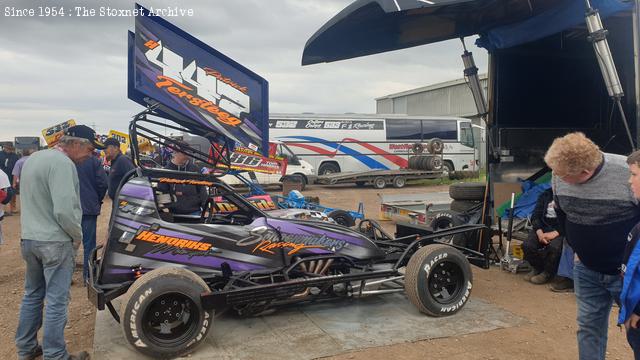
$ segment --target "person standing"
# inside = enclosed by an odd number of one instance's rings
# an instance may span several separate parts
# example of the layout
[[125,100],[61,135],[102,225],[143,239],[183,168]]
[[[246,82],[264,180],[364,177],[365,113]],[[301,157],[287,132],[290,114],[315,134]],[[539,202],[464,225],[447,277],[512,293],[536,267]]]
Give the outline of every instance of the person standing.
[[5,171],[0,170],[0,246],[4,243],[2,231],[1,223],[4,217],[4,205],[8,203],[11,199],[13,195],[12,189],[10,185],[8,176],[3,172]]
[[[25,164],[22,171],[21,222],[21,253],[26,264],[25,289],[19,313],[19,320],[15,340],[19,359],[34,359],[43,353],[45,359],[89,359],[89,354],[83,351],[72,356],[67,351],[64,336],[64,332],[67,321],[70,289],[74,265],[74,254],[82,239],[81,222],[82,218],[77,171],[74,163],[80,163],[91,155],[92,148],[103,147],[95,138],[95,132],[87,126],[79,125],[68,128],[56,147],[34,153]],[[42,346],[38,344],[37,333],[43,327]]]
[[[21,172],[23,165],[32,153],[32,149],[23,149],[22,156],[16,162],[14,166],[11,174],[13,178],[12,181],[12,186],[15,190],[17,195],[19,195],[19,184]],[[17,198],[15,201],[17,202]]]
[[[10,143],[4,146],[3,145],[3,150],[0,154],[0,168],[9,178],[10,184],[13,184],[13,175],[12,175],[14,167],[19,158],[19,157],[15,152],[15,147]],[[11,216],[16,210],[16,202],[14,197],[9,204],[9,211],[5,214]]]
[[123,177],[131,170],[135,168],[130,159],[122,155],[120,147],[120,142],[114,138],[109,138],[104,142],[105,148],[105,157],[111,164],[108,180],[108,194],[111,199],[114,199],[119,185]]
[[100,159],[93,155],[76,165],[79,182],[80,197],[82,210],[83,253],[83,283],[86,283],[89,273],[88,262],[90,254],[96,248],[96,232],[97,218],[100,214],[102,202],[106,193],[108,187],[107,176]]
[[[640,246],[638,246],[638,240],[640,240],[640,223],[638,223],[629,234],[623,260],[622,268],[624,276],[622,290],[620,296],[620,311],[618,319],[618,325],[624,324],[625,327],[627,340],[633,351],[635,360],[640,360],[640,250]],[[630,155],[627,159],[630,174],[629,183],[631,190],[636,198],[640,200],[640,151],[636,151]]]
[[546,154],[544,160],[553,171],[552,184],[561,235],[565,235],[576,256],[574,268],[574,285],[577,304],[577,321],[578,325],[577,338],[580,359],[605,359],[609,316],[613,302],[617,300],[622,287],[621,266],[628,233],[640,219],[640,212],[637,201],[628,186],[628,167],[624,156],[601,152],[598,146],[582,133],[576,132],[555,139]]

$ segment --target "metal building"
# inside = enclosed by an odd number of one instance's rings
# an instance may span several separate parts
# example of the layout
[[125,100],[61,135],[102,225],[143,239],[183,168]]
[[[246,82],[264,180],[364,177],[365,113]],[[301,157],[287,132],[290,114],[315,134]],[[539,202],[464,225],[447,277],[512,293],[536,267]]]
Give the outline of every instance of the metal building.
[[[465,79],[458,79],[450,81],[436,84],[392,94],[376,98],[376,114],[400,114],[415,115],[438,116],[454,116],[474,119],[474,124],[481,125],[476,115],[477,111],[471,93]],[[486,95],[487,89],[487,75],[482,73],[479,77]]]
[[[468,118],[476,125],[485,126],[479,118],[471,92],[464,78],[454,80],[409,90],[376,98],[376,114],[400,114],[434,116],[452,116]],[[480,161],[482,165],[486,164],[486,150],[484,145],[485,137],[484,132],[479,132],[476,137],[476,148],[480,150]],[[486,97],[487,91],[487,74],[480,74],[479,78]]]

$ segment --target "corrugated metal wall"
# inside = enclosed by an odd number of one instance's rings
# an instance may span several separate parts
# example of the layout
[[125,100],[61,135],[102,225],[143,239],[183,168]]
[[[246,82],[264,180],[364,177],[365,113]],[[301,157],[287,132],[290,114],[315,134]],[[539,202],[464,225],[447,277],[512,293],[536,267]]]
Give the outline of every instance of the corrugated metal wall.
[[[463,79],[456,80],[408,91],[401,93],[389,95],[376,99],[376,112],[379,114],[400,114],[434,116],[453,116],[471,118],[474,124],[484,126],[476,116],[477,113],[474,101],[469,88]],[[486,162],[486,146],[480,139],[476,139],[476,145],[480,150],[480,160],[483,167]],[[486,74],[479,79],[486,95],[487,91],[487,83]]]

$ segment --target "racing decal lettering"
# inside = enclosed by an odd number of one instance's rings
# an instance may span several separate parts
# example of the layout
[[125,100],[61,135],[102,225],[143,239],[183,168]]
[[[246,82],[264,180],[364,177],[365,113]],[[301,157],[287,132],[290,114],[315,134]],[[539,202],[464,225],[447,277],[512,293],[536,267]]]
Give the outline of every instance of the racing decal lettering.
[[178,184],[194,185],[199,186],[213,186],[214,184],[213,182],[207,181],[196,180],[188,179],[179,179],[165,178],[161,178],[157,180],[159,183]]
[[427,264],[426,263],[423,269],[425,272],[426,274],[424,275],[428,278],[431,268],[439,261],[448,257],[448,253],[443,253],[439,255],[438,255]]
[[139,296],[135,303],[131,313],[129,327],[130,325],[131,333],[132,337],[137,340],[133,343],[138,347],[147,347],[147,345],[140,339],[137,331],[136,322],[137,312],[145,298],[152,294],[152,289],[147,289],[144,293]]
[[286,255],[292,255],[304,249],[313,248],[324,248],[324,246],[298,244],[290,242],[273,242],[269,240],[263,240],[253,249],[252,253],[254,253],[258,250],[266,253],[275,254],[272,250],[281,248],[283,249],[288,248],[292,248]]
[[[203,110],[215,116],[218,122],[235,127],[242,124],[240,117],[241,113],[250,113],[250,100],[247,87],[238,84],[215,69],[198,67],[195,60],[186,63],[181,56],[170,49],[163,46],[162,41],[149,40],[144,45],[147,49],[144,55],[149,62],[162,69],[162,75],[157,77],[156,86],[199,110]],[[184,64],[188,64],[185,68]]]
[[145,216],[150,215],[154,213],[154,210],[149,208],[132,204],[124,200],[123,200],[119,202],[119,210],[125,213],[127,213],[135,215]]
[[197,256],[201,257],[203,256],[207,257],[211,256],[212,257],[217,255],[221,251],[214,248],[203,246],[206,243],[201,243],[197,245],[192,244],[188,244],[184,247],[179,247],[174,244],[166,243],[159,243],[155,244],[149,254],[153,254],[158,253],[163,254],[170,253],[173,255],[186,255],[189,259]]
[[282,248],[291,248],[287,255],[291,255],[301,250],[308,248],[319,248],[336,252],[347,246],[347,242],[343,240],[329,238],[325,235],[316,236],[299,234],[282,233],[278,227],[278,233],[272,229],[266,229],[258,234],[254,233],[254,235],[248,237],[237,241],[236,246],[249,246],[257,244],[252,252],[260,251],[272,254],[274,254],[273,249]]
[[136,235],[134,239],[148,242],[158,244],[163,244],[182,249],[190,249],[200,251],[207,251],[211,249],[212,245],[209,243],[190,240],[156,234],[150,231],[146,230],[140,230]]
[[[264,210],[273,210],[277,209],[277,205],[273,201],[270,196],[257,196],[253,198],[247,198],[246,200],[253,205],[259,209]],[[238,211],[238,207],[226,200],[225,201],[222,197],[218,197],[213,200],[216,206],[216,212],[223,213],[230,213]]]
[[444,313],[450,312],[454,312],[463,306],[466,302],[469,297],[471,288],[472,288],[472,283],[469,281],[465,292],[461,299],[455,304],[451,306],[441,308],[440,311]]

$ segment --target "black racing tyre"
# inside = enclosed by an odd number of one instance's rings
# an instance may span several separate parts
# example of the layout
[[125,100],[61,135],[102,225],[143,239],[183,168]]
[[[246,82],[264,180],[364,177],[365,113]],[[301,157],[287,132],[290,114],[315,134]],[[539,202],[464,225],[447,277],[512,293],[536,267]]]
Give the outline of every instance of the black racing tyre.
[[422,312],[429,315],[438,317],[451,315],[463,308],[469,298],[472,287],[472,274],[469,263],[463,254],[451,246],[439,244],[430,244],[419,249],[412,255],[406,267],[405,278],[405,291],[410,301]]
[[[444,210],[435,214],[429,226],[435,231],[444,230],[448,228],[463,225],[464,221],[460,217],[458,212],[450,210]],[[456,244],[457,245],[465,245],[466,238],[464,233],[462,234],[452,235],[438,238],[438,240],[443,242]]]
[[442,159],[438,156],[432,156],[427,159],[426,164],[426,170],[437,171],[438,171],[442,170],[443,164],[443,163]]
[[434,139],[429,140],[428,145],[427,144],[429,151],[433,154],[440,154],[443,152],[444,148],[444,144],[442,140],[437,138],[432,138]]
[[122,299],[120,315],[122,328],[126,339],[135,349],[153,358],[172,358],[182,356],[191,352],[204,341],[212,326],[213,320],[213,310],[203,310],[201,305],[200,294],[210,290],[204,280],[189,270],[172,266],[168,266],[157,269],[145,274],[134,282]]
[[376,177],[373,181],[372,183],[374,188],[379,189],[383,189],[386,185],[386,181],[384,177]]
[[424,145],[421,143],[414,143],[412,146],[412,150],[414,154],[418,155],[423,153],[425,149]]
[[300,174],[291,174],[293,175],[289,175],[289,181],[296,183],[300,183],[301,185],[301,191],[305,190],[306,186],[306,181],[304,176]]
[[444,175],[449,177],[449,179],[453,179],[455,175],[455,169],[453,164],[452,163],[452,162],[446,160],[444,161],[443,162],[443,169]]
[[428,164],[430,157],[428,156],[421,156],[419,161],[418,162],[418,169],[421,170],[429,170],[428,165]]
[[409,169],[413,169],[420,170],[419,166],[419,162],[421,158],[421,156],[410,156],[408,162],[408,167]]
[[481,203],[481,201],[459,200],[454,200],[451,202],[450,209],[453,211],[461,213],[466,211],[474,207],[479,206],[477,205]]
[[351,227],[355,225],[355,220],[347,211],[337,209],[339,210],[334,210],[330,212],[327,216],[335,221],[337,224],[348,227]]
[[341,171],[339,166],[335,163],[330,162],[321,164],[318,170],[318,174],[321,175],[325,175],[335,173],[337,173]]
[[455,200],[468,200],[483,201],[484,199],[486,183],[470,182],[463,182],[459,183],[451,184],[449,188],[449,193],[451,198]]
[[392,183],[395,188],[401,188],[405,186],[406,184],[406,178],[403,176],[396,176],[395,178],[394,176]]

